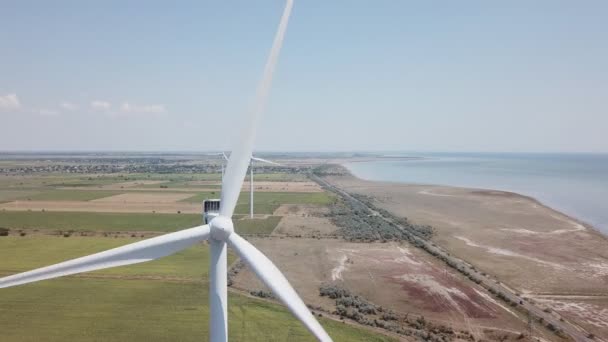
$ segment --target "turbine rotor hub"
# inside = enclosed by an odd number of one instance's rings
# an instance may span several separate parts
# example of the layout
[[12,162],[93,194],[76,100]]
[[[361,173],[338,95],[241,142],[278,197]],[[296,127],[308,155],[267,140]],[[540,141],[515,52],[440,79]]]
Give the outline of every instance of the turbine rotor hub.
[[232,219],[225,217],[221,216],[217,216],[211,220],[209,224],[210,230],[210,234],[213,239],[220,241],[226,241],[230,235],[234,232],[234,228]]

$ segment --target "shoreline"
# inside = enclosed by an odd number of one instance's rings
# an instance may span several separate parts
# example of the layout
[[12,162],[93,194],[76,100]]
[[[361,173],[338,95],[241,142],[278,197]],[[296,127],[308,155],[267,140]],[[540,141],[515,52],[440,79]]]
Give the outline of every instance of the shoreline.
[[354,174],[351,169],[347,166],[346,165],[351,162],[338,164],[347,171],[347,175],[361,181],[382,184],[388,184],[406,186],[428,186],[438,188],[455,189],[480,193],[498,193],[528,200],[539,206],[554,212],[565,217],[566,218],[583,226],[588,229],[597,233],[607,240],[608,238],[608,231],[604,232],[598,227],[582,218],[555,207],[533,196],[510,190],[506,190],[485,188],[471,187],[453,185],[407,182],[391,181],[387,181],[371,179],[365,179]]
[[396,217],[406,217],[410,223],[433,226],[433,235],[430,240],[451,254],[487,274],[519,295],[522,299],[540,303],[541,307],[551,310],[597,336],[605,336],[608,332],[608,291],[608,236],[589,223],[555,209],[534,197],[510,191],[443,185],[417,184],[394,181],[367,180],[356,176],[344,166],[340,166],[340,171],[326,176],[327,181],[349,193],[370,196],[375,206],[387,211]]

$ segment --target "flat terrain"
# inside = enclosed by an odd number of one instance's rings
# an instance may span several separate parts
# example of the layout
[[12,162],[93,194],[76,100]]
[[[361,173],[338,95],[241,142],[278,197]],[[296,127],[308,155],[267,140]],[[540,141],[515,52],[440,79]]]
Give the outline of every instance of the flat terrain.
[[[201,202],[208,198],[219,198],[219,174],[200,174],[83,175],[48,174],[33,176],[0,176],[0,228],[10,228],[9,236],[0,236],[0,276],[12,274],[123,245],[166,232],[192,227],[201,223]],[[7,289],[0,291],[0,320],[2,324],[2,341],[98,341],[102,336],[104,341],[174,341],[206,340],[208,333],[207,245],[202,243],[175,255],[152,262],[94,272]],[[267,236],[273,232],[284,216],[272,214],[283,204],[325,206],[335,199],[301,174],[257,174],[255,205],[256,217],[249,220],[249,193],[242,193],[236,211],[235,230],[245,236]],[[312,341],[311,336],[283,306],[236,292],[230,292],[230,341]],[[321,322],[336,341],[392,341],[392,338],[356,326],[321,318]],[[230,252],[229,263],[235,262],[235,256]]]
[[139,192],[137,193],[126,193],[102,198],[94,200],[91,202],[100,203],[119,203],[123,204],[138,203],[172,203],[183,200],[192,196],[191,194],[177,193],[155,193]]
[[179,212],[192,214],[201,212],[201,205],[199,204],[180,202],[130,202],[108,201],[15,201],[6,203],[0,205],[0,210],[9,211],[52,211],[71,212],[126,213],[175,213]]
[[10,228],[11,230],[28,229],[52,230],[99,231],[155,231],[166,232],[195,226],[201,223],[201,214],[168,214],[116,213],[70,212],[55,212],[47,211],[43,212],[13,211],[0,211],[0,227]]
[[[409,185],[363,181],[349,176],[328,178],[331,182],[352,193],[373,196],[375,205],[388,211],[399,217],[406,217],[414,223],[431,225],[437,230],[433,241],[460,258],[468,261],[481,270],[495,276],[502,282],[527,297],[534,299],[541,295],[561,295],[606,296],[608,286],[608,239],[584,224],[551,209],[530,198],[507,192],[457,188],[439,186]],[[608,330],[604,325],[608,323],[601,313],[592,320],[579,316],[575,321],[584,326],[592,325],[597,336],[608,336]],[[569,317],[577,317],[575,305],[561,305],[555,302],[545,301],[547,306]],[[586,300],[598,312],[608,311],[605,300],[596,300],[592,297]]]
[[[15,233],[25,229],[32,233],[44,233],[51,234],[57,231],[96,232],[100,233],[107,232],[171,232],[181,229],[190,228],[201,224],[201,214],[160,214],[116,213],[68,212],[24,212],[0,211],[0,227],[10,228]],[[235,229],[242,234],[270,234],[281,220],[281,216],[267,216],[263,218],[235,218]]]
[[[0,313],[3,341],[99,341],[101,335],[104,341],[205,341],[208,337],[208,292],[206,283],[185,283],[157,280],[128,280],[67,278],[15,289],[3,290],[0,296]],[[298,321],[283,306],[236,294],[229,293],[230,341],[315,341]],[[393,339],[349,325],[325,319],[319,319],[335,341],[393,341]]]
[[[64,341],[68,340],[98,341],[101,335],[104,341],[179,341],[204,341],[208,335],[208,293],[206,281],[207,277],[208,254],[206,244],[201,244],[170,257],[147,263],[83,274],[79,276],[52,280],[0,290],[0,317],[3,341]],[[130,239],[78,237],[38,237],[0,237],[0,274],[4,275],[87,254],[135,241]],[[229,316],[231,321],[229,334],[232,341],[312,341],[309,334],[283,306],[230,292]],[[322,323],[336,341],[387,341],[392,340],[349,325],[322,319]],[[234,261],[234,255],[230,254],[229,259]]]
[[[58,190],[51,190],[28,198],[10,201],[6,200],[0,204],[0,211],[44,211],[86,212],[131,213],[184,213],[193,214],[201,212],[201,202],[206,199],[220,197],[219,193],[204,192],[182,193],[143,191],[123,193],[93,190],[72,190],[68,191]],[[282,204],[314,204],[325,205],[332,202],[333,198],[325,192],[262,192],[254,194],[254,209],[256,214],[272,214]],[[250,200],[249,193],[245,192],[241,194],[237,204],[236,213],[241,214],[249,213],[249,206]],[[15,194],[11,190],[11,194],[19,196],[27,196],[22,193]]]
[[322,216],[328,212],[327,207],[316,205],[301,205],[283,204],[275,211],[275,215],[279,215],[283,217],[272,234],[275,236],[298,237],[327,237],[336,236],[339,227],[335,226],[328,218]]
[[[117,247],[141,240],[137,238],[88,237],[73,236],[69,237],[57,236],[10,236],[0,238],[0,272],[3,276],[44,266]],[[202,276],[206,277],[208,262],[208,249],[206,244],[202,243],[171,256],[151,262],[87,273],[84,277],[114,277],[121,276],[134,278],[147,276],[152,277],[162,277],[185,280],[197,280]],[[230,260],[234,260],[234,255],[230,253]]]
[[[323,192],[323,190],[317,183],[309,181],[292,182],[278,181],[257,181],[254,175],[254,191],[269,192]],[[250,187],[249,181],[244,183],[243,187],[243,191],[249,191]]]
[[[335,309],[335,301],[319,296],[319,287],[324,284],[334,284],[346,288],[372,302],[402,314],[420,315],[435,322],[456,327],[466,327],[483,338],[482,327],[493,327],[516,332],[526,330],[523,322],[514,311],[490,297],[480,288],[474,287],[457,273],[447,270],[423,251],[394,243],[379,243],[369,244],[353,243],[332,239],[270,238],[272,239],[252,239],[253,243],[274,261],[280,269],[284,270],[291,283],[298,288],[305,301],[325,308],[330,311]],[[251,290],[265,289],[250,271],[243,271],[237,276],[235,286]]]
[[[319,288],[323,285],[339,286],[377,305],[393,310],[403,317],[422,317],[436,324],[470,332],[478,339],[516,338],[526,327],[524,318],[503,303],[497,301],[472,282],[408,243],[356,243],[343,240],[340,230],[331,220],[332,207],[338,198],[302,174],[282,173],[262,173],[255,175],[255,219],[249,219],[249,183],[245,183],[236,208],[235,230],[249,239],[276,263],[308,304],[321,307],[326,317],[335,319],[336,301],[320,295]],[[147,237],[201,224],[201,201],[220,197],[219,174],[157,174],[92,175],[49,174],[45,176],[0,176],[0,227],[11,229],[9,236],[0,238],[0,274],[6,275],[129,243]],[[176,340],[205,339],[207,332],[207,246],[203,243],[171,257],[149,263],[97,272],[0,291],[0,321],[7,322],[6,335],[15,340],[90,340],[109,335],[108,340]],[[235,287],[231,294],[231,340],[256,341],[312,340],[309,336],[284,308],[271,300],[254,299],[247,295],[249,291],[265,289],[245,267],[233,278]],[[443,227],[437,227],[436,242],[449,244],[460,257],[483,255],[484,250],[470,245],[488,243],[484,234],[468,234],[464,224],[456,237]],[[347,319],[342,323],[323,319],[336,341],[364,341],[387,340],[380,335],[353,327],[355,320]],[[423,218],[435,217],[420,209],[419,216]],[[230,254],[230,262],[238,266],[235,256]],[[496,240],[496,248],[508,249]],[[541,294],[530,289],[529,297]],[[390,189],[381,191],[393,196]],[[28,331],[19,336],[19,329]],[[424,334],[426,327],[416,333]],[[461,336],[450,340],[466,339]]]

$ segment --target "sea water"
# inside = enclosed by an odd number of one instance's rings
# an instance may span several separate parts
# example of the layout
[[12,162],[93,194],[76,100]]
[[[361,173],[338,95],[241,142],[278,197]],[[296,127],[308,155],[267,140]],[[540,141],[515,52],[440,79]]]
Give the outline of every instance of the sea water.
[[450,153],[414,154],[408,153],[400,156],[416,156],[420,159],[402,159],[395,155],[389,160],[350,163],[345,165],[357,177],[370,180],[420,184],[431,184],[510,191],[533,197],[542,203],[592,225],[603,233],[608,235],[608,155],[604,154],[506,154]]

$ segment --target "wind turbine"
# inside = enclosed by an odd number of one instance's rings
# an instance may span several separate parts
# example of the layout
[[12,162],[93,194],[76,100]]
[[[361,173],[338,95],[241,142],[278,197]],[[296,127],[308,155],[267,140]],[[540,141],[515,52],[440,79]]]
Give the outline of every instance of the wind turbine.
[[[254,195],[253,174],[253,161],[257,161],[277,166],[281,166],[281,164],[261,158],[255,157],[252,155],[250,158],[249,168],[250,172],[250,218],[253,218],[254,212]],[[228,161],[227,155],[223,152],[212,155],[222,155],[225,160]],[[224,166],[223,163],[221,168],[222,174],[222,181],[224,174]]]
[[269,164],[280,166],[278,163],[267,160],[261,158],[255,157],[252,155],[250,159],[250,163],[249,167],[250,173],[250,218],[253,219],[254,195],[253,173],[253,161],[257,161]]
[[226,342],[228,338],[227,295],[227,245],[237,253],[262,281],[287,307],[319,341],[332,341],[329,336],[318,322],[278,268],[259,250],[235,232],[232,218],[252,153],[256,124],[261,113],[264,109],[274,70],[294,0],[287,1],[263,76],[257,90],[256,102],[247,124],[241,133],[240,140],[231,153],[222,184],[220,210],[207,224],[152,238],[102,252],[7,277],[0,278],[0,289],[63,276],[150,261],[173,254],[207,239],[210,247],[209,293],[210,305],[210,342]]
[[225,160],[221,163],[220,162],[221,168],[221,178],[223,182],[224,171],[225,167],[225,162],[227,162],[229,158],[228,157],[225,153],[225,152],[222,151],[221,153],[206,153],[202,155],[211,156],[223,156],[221,157]]

